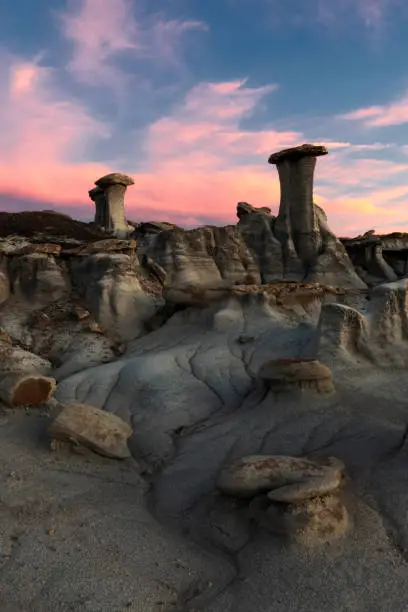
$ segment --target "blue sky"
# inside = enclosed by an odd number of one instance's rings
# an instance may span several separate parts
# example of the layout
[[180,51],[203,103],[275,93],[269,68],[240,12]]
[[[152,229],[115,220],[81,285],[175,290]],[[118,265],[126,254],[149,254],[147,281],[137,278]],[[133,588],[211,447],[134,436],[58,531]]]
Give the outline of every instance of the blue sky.
[[330,155],[318,160],[315,182],[315,199],[328,213],[330,224],[337,233],[350,235],[373,228],[383,232],[408,229],[408,72],[405,65],[408,54],[408,3],[398,0],[148,0],[16,0],[0,4],[0,92],[2,141],[0,145],[0,206],[8,210],[55,208],[87,220],[94,214],[87,192],[99,176],[114,171],[128,172],[136,182],[126,193],[127,217],[136,220],[167,220],[186,226],[234,223],[236,203],[241,200],[278,210],[279,184],[275,167],[266,164],[270,152],[305,142],[325,143]]

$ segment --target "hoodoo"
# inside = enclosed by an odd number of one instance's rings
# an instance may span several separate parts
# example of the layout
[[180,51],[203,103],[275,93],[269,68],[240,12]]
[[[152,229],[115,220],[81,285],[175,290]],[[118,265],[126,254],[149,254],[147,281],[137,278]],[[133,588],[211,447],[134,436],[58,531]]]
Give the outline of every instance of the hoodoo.
[[268,162],[277,166],[280,181],[281,195],[279,212],[275,225],[275,234],[282,244],[283,250],[284,266],[288,264],[290,257],[290,251],[293,247],[302,263],[306,274],[314,268],[322,245],[317,214],[313,201],[313,180],[317,157],[328,154],[327,148],[320,145],[304,144],[299,146],[283,150],[273,154],[269,158]]
[[105,231],[111,232],[118,238],[126,238],[129,233],[130,228],[126,220],[124,208],[124,198],[127,187],[134,184],[133,178],[120,173],[112,173],[102,177],[95,182],[96,187],[89,191],[89,196],[95,203],[95,224]]

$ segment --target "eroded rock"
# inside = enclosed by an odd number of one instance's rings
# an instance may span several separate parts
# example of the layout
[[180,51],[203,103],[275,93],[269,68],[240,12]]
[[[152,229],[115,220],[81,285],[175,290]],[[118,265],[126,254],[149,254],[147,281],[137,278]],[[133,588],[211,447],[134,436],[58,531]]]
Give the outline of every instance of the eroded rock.
[[85,445],[100,454],[108,457],[122,459],[129,457],[130,453],[126,442],[132,433],[131,427],[117,416],[90,405],[82,404],[71,404],[63,407],[60,412],[48,428],[48,434],[53,439],[68,441]]
[[53,393],[56,387],[56,381],[52,378],[34,374],[9,373],[5,375],[0,375],[0,397],[9,407],[29,406],[44,403],[50,400]]
[[340,497],[336,493],[305,500],[295,504],[277,503],[271,503],[267,496],[261,496],[253,500],[250,505],[249,511],[251,518],[255,520],[260,527],[276,535],[282,536],[291,542],[308,547],[312,547],[329,543],[345,535],[349,528],[349,515],[346,507]]
[[277,360],[272,360],[264,364],[259,371],[258,377],[265,382],[266,386],[273,391],[283,391],[312,389],[320,393],[331,393],[335,391],[332,379],[331,369],[314,359],[279,359]]
[[102,177],[95,182],[97,189],[93,189],[88,192],[90,197],[95,203],[96,207],[95,220],[95,224],[105,231],[114,233],[118,238],[125,238],[134,229],[126,222],[124,207],[124,198],[127,187],[134,184],[133,178],[120,173],[111,173]]
[[343,477],[344,466],[340,460],[330,457],[323,460],[311,460],[303,457],[299,458],[275,455],[252,455],[234,461],[222,469],[216,483],[217,488],[223,493],[234,497],[249,498],[268,491],[268,500],[290,503],[302,501],[334,491],[339,488]]

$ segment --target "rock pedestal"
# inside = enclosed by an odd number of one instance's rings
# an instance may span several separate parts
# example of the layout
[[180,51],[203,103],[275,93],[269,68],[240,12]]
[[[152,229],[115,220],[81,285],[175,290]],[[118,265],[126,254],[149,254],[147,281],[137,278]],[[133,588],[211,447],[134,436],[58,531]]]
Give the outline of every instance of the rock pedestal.
[[131,229],[126,221],[124,207],[124,198],[127,187],[134,184],[133,179],[126,175],[118,173],[112,173],[102,177],[95,182],[96,188],[89,191],[89,196],[95,203],[96,208],[95,215],[95,224],[105,231],[113,233],[117,238],[126,238]]
[[290,267],[290,261],[295,253],[302,264],[305,276],[315,267],[321,247],[321,239],[318,220],[313,201],[313,179],[317,156],[326,155],[328,152],[325,146],[306,144],[297,147],[286,149],[271,155],[268,161],[272,164],[276,164],[280,180],[281,194],[279,213],[275,223],[274,231],[283,248],[284,268]]
[[94,221],[97,226],[101,228],[106,228],[109,226],[109,222],[106,217],[107,209],[107,204],[104,192],[100,187],[95,187],[88,192],[90,199],[95,203],[95,216]]

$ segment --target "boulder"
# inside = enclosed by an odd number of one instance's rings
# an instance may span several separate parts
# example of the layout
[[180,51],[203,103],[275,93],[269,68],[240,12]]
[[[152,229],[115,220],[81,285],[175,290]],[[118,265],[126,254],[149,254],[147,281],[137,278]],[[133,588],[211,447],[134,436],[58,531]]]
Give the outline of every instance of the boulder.
[[265,382],[266,386],[273,391],[285,391],[311,389],[321,393],[330,393],[334,392],[331,370],[316,359],[279,359],[266,362],[259,370],[258,377]]
[[126,442],[132,433],[131,427],[118,417],[93,406],[82,404],[71,404],[63,407],[60,412],[48,428],[50,438],[84,445],[102,455],[113,458],[123,459],[131,456]]
[[27,406],[43,403],[49,401],[56,387],[56,379],[36,374],[9,373],[0,377],[0,399],[5,402],[8,406],[12,407]]
[[343,536],[349,530],[349,515],[346,507],[340,497],[336,493],[305,500],[295,504],[271,503],[267,496],[260,496],[252,501],[249,508],[250,517],[257,522],[260,527],[276,535],[282,536],[290,542],[308,547],[312,547],[329,543]]
[[313,460],[303,457],[296,458],[288,456],[270,455],[251,455],[234,461],[221,470],[216,483],[217,488],[224,494],[240,498],[250,498],[267,491],[269,500],[291,503],[302,501],[334,491],[339,488],[343,478],[344,466],[338,459],[332,458]]

